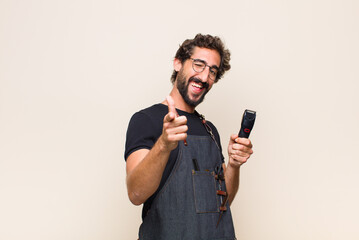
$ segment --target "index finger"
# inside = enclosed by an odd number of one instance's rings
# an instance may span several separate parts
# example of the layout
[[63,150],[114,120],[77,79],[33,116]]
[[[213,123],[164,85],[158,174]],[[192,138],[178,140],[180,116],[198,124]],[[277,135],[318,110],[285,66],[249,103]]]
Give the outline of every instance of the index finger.
[[178,116],[178,114],[175,108],[175,104],[173,98],[171,96],[167,96],[166,99],[168,106],[168,111],[173,113],[176,115],[174,116]]
[[249,147],[252,147],[252,145],[251,141],[247,138],[241,138],[239,137],[235,139],[235,142]]

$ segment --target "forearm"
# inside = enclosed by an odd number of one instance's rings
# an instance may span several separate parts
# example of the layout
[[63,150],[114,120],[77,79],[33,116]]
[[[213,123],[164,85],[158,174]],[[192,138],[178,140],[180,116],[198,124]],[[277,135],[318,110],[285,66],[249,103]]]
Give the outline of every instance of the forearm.
[[161,179],[171,151],[164,147],[159,137],[159,139],[152,148],[145,156],[133,156],[141,159],[137,166],[127,172],[127,183],[128,195],[132,204],[139,205],[143,203],[156,191],[159,186]]
[[230,206],[233,201],[237,193],[239,188],[240,178],[240,167],[234,167],[229,164],[228,165],[225,172],[225,178],[226,186],[228,197],[228,201]]
[[231,205],[237,193],[239,187],[240,177],[240,167],[245,163],[246,163],[249,158],[253,152],[252,147],[251,140],[244,138],[238,138],[237,134],[231,135],[228,147],[228,153],[229,159],[227,168],[225,173],[226,185],[229,198],[228,200]]

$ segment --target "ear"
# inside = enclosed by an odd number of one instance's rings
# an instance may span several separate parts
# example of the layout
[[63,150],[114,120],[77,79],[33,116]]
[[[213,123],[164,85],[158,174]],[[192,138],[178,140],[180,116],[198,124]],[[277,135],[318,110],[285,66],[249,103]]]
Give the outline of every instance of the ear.
[[173,64],[174,69],[176,72],[180,71],[181,67],[182,69],[182,64],[180,60],[176,58],[175,57]]

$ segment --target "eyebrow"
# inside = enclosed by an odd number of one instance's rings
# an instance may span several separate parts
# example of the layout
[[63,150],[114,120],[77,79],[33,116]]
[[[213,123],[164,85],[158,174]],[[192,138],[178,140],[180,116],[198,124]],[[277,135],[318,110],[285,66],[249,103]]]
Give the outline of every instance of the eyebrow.
[[208,65],[208,63],[204,60],[196,58],[193,59],[196,60],[197,60],[202,62],[206,64],[206,65],[211,67],[212,68],[217,68],[215,69],[219,70],[219,67],[216,65],[211,65],[213,66]]

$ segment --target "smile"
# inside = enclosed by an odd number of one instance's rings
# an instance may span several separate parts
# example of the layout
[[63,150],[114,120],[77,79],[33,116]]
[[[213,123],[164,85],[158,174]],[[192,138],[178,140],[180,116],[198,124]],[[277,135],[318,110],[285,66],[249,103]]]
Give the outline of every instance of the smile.
[[196,83],[192,83],[192,86],[197,88],[201,89],[204,87],[201,85]]

